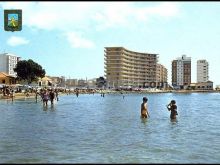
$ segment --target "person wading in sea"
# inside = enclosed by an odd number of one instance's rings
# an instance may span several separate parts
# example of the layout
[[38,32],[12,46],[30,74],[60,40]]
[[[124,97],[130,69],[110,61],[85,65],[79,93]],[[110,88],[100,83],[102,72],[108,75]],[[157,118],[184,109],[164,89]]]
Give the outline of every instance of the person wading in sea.
[[147,109],[147,103],[148,99],[145,97],[143,97],[143,103],[141,105],[141,118],[149,118],[150,117]]
[[176,115],[178,115],[177,110],[176,101],[175,100],[171,100],[171,101],[167,106],[168,111],[171,111],[170,116],[170,118],[171,120],[176,119]]

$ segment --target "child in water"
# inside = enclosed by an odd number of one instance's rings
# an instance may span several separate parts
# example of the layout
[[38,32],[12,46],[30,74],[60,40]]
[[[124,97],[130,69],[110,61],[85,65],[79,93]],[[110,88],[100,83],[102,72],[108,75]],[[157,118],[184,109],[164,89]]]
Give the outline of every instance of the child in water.
[[143,97],[143,103],[141,105],[141,118],[146,118],[150,117],[147,109],[147,103],[148,99],[145,97]]
[[176,115],[178,115],[177,110],[176,101],[175,100],[171,100],[171,102],[167,105],[168,111],[171,111],[170,118],[171,119],[176,119]]

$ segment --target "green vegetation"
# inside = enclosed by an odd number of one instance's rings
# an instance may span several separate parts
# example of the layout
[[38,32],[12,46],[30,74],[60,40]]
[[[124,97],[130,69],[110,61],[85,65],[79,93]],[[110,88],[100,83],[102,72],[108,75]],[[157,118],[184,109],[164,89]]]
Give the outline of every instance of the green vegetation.
[[45,75],[45,71],[46,70],[42,69],[42,66],[30,59],[28,61],[24,60],[19,61],[14,69],[15,72],[17,72],[17,79],[20,80],[24,80],[28,82],[29,84],[34,81],[37,81],[39,77],[43,78]]

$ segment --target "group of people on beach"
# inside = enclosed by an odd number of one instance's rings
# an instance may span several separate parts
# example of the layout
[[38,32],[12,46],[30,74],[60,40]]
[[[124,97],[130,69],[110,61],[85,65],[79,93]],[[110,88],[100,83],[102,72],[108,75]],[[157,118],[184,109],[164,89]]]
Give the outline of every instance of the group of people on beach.
[[[176,115],[178,115],[177,111],[177,107],[176,102],[175,100],[171,100],[171,101],[167,106],[168,111],[172,112],[170,114],[170,118],[171,120],[176,119]],[[145,97],[143,97],[143,103],[141,105],[141,118],[149,118],[150,116],[148,111],[147,104],[148,99]]]
[[48,105],[48,101],[50,100],[52,106],[54,104],[54,100],[59,101],[58,95],[58,91],[55,89],[56,90],[52,89],[48,90],[50,89],[45,89],[43,90],[39,91],[41,92],[36,91],[35,95],[36,101],[37,103],[37,96],[40,95],[43,102],[43,105],[46,106]]

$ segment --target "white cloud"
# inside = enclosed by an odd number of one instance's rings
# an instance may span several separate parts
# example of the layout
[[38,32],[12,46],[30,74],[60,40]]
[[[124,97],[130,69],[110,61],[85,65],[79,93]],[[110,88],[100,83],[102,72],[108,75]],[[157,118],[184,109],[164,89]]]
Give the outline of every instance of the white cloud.
[[179,4],[175,2],[163,2],[159,4],[159,5],[151,7],[144,7],[139,9],[135,9],[137,10],[135,11],[137,19],[142,20],[147,20],[152,17],[156,16],[165,17],[173,17],[177,15],[178,15],[179,11]]
[[52,30],[56,29],[65,31],[70,29],[72,28],[76,28],[81,27],[87,24],[88,20],[90,20],[90,16],[93,11],[93,8],[95,8],[95,3],[75,2],[6,2],[1,4],[4,9],[22,9],[23,25],[30,27],[34,27],[39,29]]
[[24,38],[20,37],[13,36],[11,37],[7,40],[7,44],[11,46],[14,46],[25,45],[29,43],[29,41]]
[[117,2],[113,3],[109,2],[110,3],[105,3],[103,8],[102,10],[98,10],[97,12],[93,14],[93,19],[96,20],[99,28],[102,29],[113,27],[123,27],[128,28],[132,26],[132,27],[136,25],[142,25],[147,22],[145,21],[154,18],[155,18],[155,16],[163,18],[168,18],[173,17],[179,14],[179,4],[175,2],[164,2],[158,3],[157,1],[154,6],[150,6],[146,1],[146,5],[138,7],[134,5],[139,3],[123,2]]
[[[148,23],[147,20],[155,17],[156,16],[164,18],[169,18],[174,16],[179,13],[179,4],[176,2],[165,2],[145,3],[141,2],[141,6],[140,3],[132,2],[2,2],[0,5],[5,9],[22,9],[23,13],[23,25],[31,28],[49,30],[59,30],[65,33],[72,31],[80,31],[85,34],[90,31],[99,30],[104,30],[108,28],[128,28],[141,25]],[[87,45],[90,45],[86,38],[82,38],[77,41],[85,40]],[[77,45],[73,39],[68,39],[73,45]],[[79,45],[83,45],[82,43]]]
[[126,27],[130,25],[132,21],[131,22],[132,15],[136,14],[134,13],[133,12],[134,8],[132,7],[131,3],[127,2],[119,2],[115,3],[109,2],[104,4],[103,5],[103,9],[101,10],[95,11],[97,12],[93,14],[93,18],[96,22],[98,27],[103,29],[107,28],[118,27]]
[[74,32],[69,32],[65,34],[68,40],[72,47],[77,48],[92,48],[94,47],[94,43],[91,41],[87,39],[83,38],[81,34],[78,34]]
[[139,20],[148,19],[153,16],[172,17],[179,13],[179,3],[175,2],[167,2],[143,3],[142,1],[142,6],[137,6],[135,2],[2,2],[0,5],[5,9],[11,8],[23,10],[23,24],[30,27],[35,27],[41,29],[45,29],[50,30],[54,29],[65,30],[80,28],[84,26],[95,27],[100,25],[106,28],[117,26],[126,26],[138,22],[143,23]]

